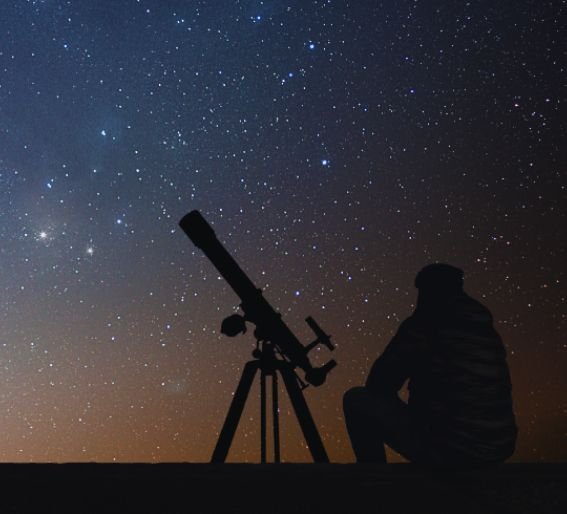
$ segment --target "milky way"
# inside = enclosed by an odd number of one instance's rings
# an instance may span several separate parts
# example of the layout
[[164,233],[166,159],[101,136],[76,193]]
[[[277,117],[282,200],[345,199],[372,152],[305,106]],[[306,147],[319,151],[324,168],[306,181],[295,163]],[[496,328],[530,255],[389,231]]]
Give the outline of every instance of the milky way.
[[[316,364],[335,358],[339,364],[323,386],[304,391],[332,462],[353,462],[340,405],[345,389],[363,383],[370,366],[415,304],[414,276],[422,266],[437,260],[464,268],[466,290],[489,306],[508,349],[520,435],[515,460],[565,460],[567,425],[565,266],[566,179],[565,108],[564,1],[465,2],[276,1],[24,0],[0,4],[0,237],[1,300],[0,363],[1,461],[208,461],[240,375],[255,346],[251,333],[233,340],[220,335],[220,321],[238,309],[239,299],[177,225],[189,210],[199,209],[230,251],[303,343],[313,338],[303,318],[311,314],[338,345],[332,355],[324,348],[310,355]],[[259,460],[258,390],[253,390],[230,455],[231,461]],[[282,400],[282,459],[306,462],[311,459],[287,401]]]

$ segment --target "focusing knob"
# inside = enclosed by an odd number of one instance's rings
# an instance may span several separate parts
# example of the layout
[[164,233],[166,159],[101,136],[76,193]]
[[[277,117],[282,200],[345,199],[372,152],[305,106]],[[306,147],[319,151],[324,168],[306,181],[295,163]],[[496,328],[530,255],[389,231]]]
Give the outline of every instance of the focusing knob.
[[234,337],[240,334],[244,334],[247,330],[246,327],[245,318],[238,314],[234,314],[224,319],[221,325],[221,333],[222,333],[230,337]]

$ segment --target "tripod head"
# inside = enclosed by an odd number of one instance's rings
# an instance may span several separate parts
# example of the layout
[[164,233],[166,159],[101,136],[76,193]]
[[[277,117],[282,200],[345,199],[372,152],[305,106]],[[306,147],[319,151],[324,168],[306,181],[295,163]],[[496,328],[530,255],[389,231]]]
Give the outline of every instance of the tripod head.
[[323,385],[330,370],[336,366],[336,361],[331,360],[321,367],[314,368],[306,354],[319,344],[324,344],[330,351],[335,349],[329,337],[310,316],[305,320],[316,334],[316,340],[305,346],[299,341],[282,319],[281,315],[275,311],[262,294],[262,290],[256,287],[218,240],[214,231],[199,212],[195,210],[185,215],[179,223],[180,226],[193,243],[202,250],[219,272],[226,280],[242,301],[240,306],[244,315],[235,314],[228,317],[222,322],[221,332],[231,337],[246,332],[246,321],[256,325],[254,333],[258,341],[270,341],[282,356],[295,367],[303,369],[306,381],[315,386]]
[[[247,332],[246,323],[247,319],[243,316],[238,314],[233,314],[222,321],[221,328],[221,332],[229,337],[233,337]],[[315,340],[305,347],[305,352],[307,353],[319,344],[323,344],[332,351],[335,347],[331,344],[330,337],[319,326],[311,316],[305,320],[317,336]],[[325,382],[327,373],[336,365],[336,361],[332,360],[321,367],[317,368],[312,367],[306,370],[306,379],[310,384],[318,386]],[[258,343],[271,343],[269,334],[262,334],[260,326],[255,328],[254,335]],[[276,348],[283,358],[289,361],[284,353],[282,353],[281,348],[276,345]],[[257,349],[253,354],[255,357],[259,358],[262,352]],[[298,377],[299,382],[303,387],[307,386]]]

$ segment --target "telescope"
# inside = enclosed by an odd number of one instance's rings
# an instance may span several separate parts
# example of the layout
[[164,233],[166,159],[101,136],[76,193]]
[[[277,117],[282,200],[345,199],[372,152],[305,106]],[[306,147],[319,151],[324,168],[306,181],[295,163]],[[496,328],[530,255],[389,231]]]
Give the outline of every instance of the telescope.
[[[312,317],[307,317],[306,322],[315,334],[315,340],[304,346],[284,322],[281,316],[264,297],[261,289],[257,288],[219,241],[213,229],[198,211],[194,210],[185,215],[178,224],[197,247],[201,249],[239,297],[243,314],[232,314],[221,323],[221,332],[230,338],[246,332],[246,322],[255,325],[254,335],[258,344],[252,355],[254,359],[246,364],[214,452],[212,462],[224,462],[226,457],[256,372],[261,371],[261,448],[262,462],[266,462],[265,425],[265,380],[269,375],[272,379],[272,404],[274,432],[274,457],[276,462],[280,460],[277,394],[277,373],[281,375],[310,450],[315,462],[328,462],[328,458],[302,393],[308,384],[319,386],[324,383],[329,372],[337,365],[334,359],[319,367],[313,367],[307,354],[320,343],[332,351],[334,347],[328,334],[324,332]],[[304,371],[305,383],[301,380],[295,371],[296,367]]]

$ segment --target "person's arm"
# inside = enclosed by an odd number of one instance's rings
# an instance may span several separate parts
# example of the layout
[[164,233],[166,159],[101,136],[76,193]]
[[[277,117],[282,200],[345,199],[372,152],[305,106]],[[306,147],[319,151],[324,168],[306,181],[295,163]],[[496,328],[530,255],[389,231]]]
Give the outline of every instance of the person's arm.
[[370,389],[377,392],[388,394],[397,394],[407,379],[411,376],[419,349],[419,335],[416,331],[416,328],[410,318],[402,323],[397,333],[380,356],[374,363],[370,371],[365,385]]

